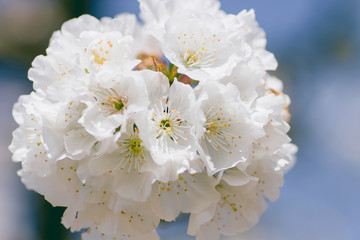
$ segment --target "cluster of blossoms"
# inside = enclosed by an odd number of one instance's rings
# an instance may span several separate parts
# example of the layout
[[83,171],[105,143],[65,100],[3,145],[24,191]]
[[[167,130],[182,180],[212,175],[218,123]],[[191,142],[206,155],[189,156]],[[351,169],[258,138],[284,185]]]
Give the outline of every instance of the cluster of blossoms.
[[188,234],[196,236],[198,240],[218,239],[222,235],[232,235],[245,230],[255,224],[266,207],[265,197],[272,201],[277,200],[283,181],[283,173],[293,164],[296,146],[291,143],[287,133],[289,129],[288,96],[282,93],[281,81],[269,75],[266,70],[275,70],[277,63],[273,55],[265,50],[266,41],[264,32],[258,25],[253,11],[243,11],[236,15],[228,15],[221,11],[218,0],[139,0],[143,25],[138,24],[134,15],[125,14],[112,18],[97,19],[87,15],[66,22],[52,37],[46,55],[36,57],[28,74],[35,90],[29,95],[21,96],[14,107],[13,115],[20,127],[14,131],[10,149],[13,153],[13,160],[23,163],[19,175],[26,186],[40,193],[55,206],[67,207],[61,223],[75,232],[86,228],[82,239],[159,239],[156,230],[160,220],[173,221],[181,213],[190,213]]

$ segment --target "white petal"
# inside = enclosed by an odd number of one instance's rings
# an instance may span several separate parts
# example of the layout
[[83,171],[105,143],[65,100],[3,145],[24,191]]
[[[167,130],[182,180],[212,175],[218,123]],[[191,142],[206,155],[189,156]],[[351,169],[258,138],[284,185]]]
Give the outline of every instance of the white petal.
[[[188,75],[190,78],[201,81],[218,79],[229,75],[240,60],[248,58],[250,54],[250,50],[246,44],[235,48],[229,37],[225,31],[223,31],[224,27],[221,22],[210,16],[202,14],[201,16],[191,12],[176,14],[166,24],[166,32],[164,41],[162,42],[164,54],[169,60],[179,68],[178,72]],[[238,50],[239,48],[244,51]]]
[[187,173],[179,175],[179,180],[166,183],[158,182],[154,183],[154,185],[151,197],[151,202],[153,210],[159,217],[168,221],[173,221],[180,212],[189,213],[198,213],[202,211],[212,204],[218,201],[219,195],[215,190],[215,178],[206,176],[208,175],[204,173],[191,175]]

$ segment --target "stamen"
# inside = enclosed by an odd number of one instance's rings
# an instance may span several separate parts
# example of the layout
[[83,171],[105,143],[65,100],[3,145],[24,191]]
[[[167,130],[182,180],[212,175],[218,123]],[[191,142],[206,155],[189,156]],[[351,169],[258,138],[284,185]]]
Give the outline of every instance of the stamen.
[[118,91],[113,88],[106,89],[100,87],[99,89],[93,90],[93,92],[95,96],[95,98],[100,106],[99,111],[103,113],[106,116],[110,116],[108,115],[123,113],[126,108],[127,108],[127,104],[128,100],[126,96],[124,96],[118,92]]
[[[205,117],[206,115],[206,121],[204,125],[205,131],[203,138],[204,141],[208,143],[217,151],[223,150],[229,154],[233,154],[233,148],[237,148],[237,144],[234,141],[239,138],[234,134],[232,132],[230,128],[232,119],[225,117],[223,110],[220,106],[219,111],[213,107],[209,107],[211,108],[206,112]],[[240,140],[241,137],[239,136]]]
[[214,41],[210,40],[206,34],[201,34],[201,36],[197,36],[193,33],[189,38],[185,33],[183,38],[178,38],[181,47],[183,52],[180,53],[183,58],[183,62],[186,66],[197,68],[204,67],[208,67],[214,65],[217,59],[216,53],[215,49],[219,46],[214,46]]
[[143,146],[142,145],[142,141],[143,140],[139,139],[137,126],[133,128],[134,133],[132,134],[126,139],[122,141],[118,141],[118,144],[121,150],[120,154],[120,158],[121,160],[119,166],[121,171],[122,170],[126,170],[125,174],[129,174],[131,170],[136,171],[140,174],[141,174],[141,170],[142,166],[146,161],[145,156],[145,150]]
[[157,131],[156,138],[161,140],[162,136],[167,136],[178,145],[180,139],[185,141],[189,140],[185,136],[189,127],[190,127],[186,122],[186,120],[181,118],[181,112],[171,108],[171,103],[168,99],[164,99],[160,98],[160,106],[155,104],[154,112],[152,119],[156,125]]

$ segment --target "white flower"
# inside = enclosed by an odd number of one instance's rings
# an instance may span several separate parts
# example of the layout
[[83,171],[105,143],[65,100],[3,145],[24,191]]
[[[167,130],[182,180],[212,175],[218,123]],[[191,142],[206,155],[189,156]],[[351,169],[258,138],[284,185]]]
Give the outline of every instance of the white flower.
[[[78,67],[77,60],[74,55],[66,52],[61,52],[54,52],[46,56],[41,55],[35,58],[32,64],[32,68],[29,70],[28,75],[29,79],[33,82],[33,86],[37,93],[45,96],[49,101],[56,102],[61,100],[65,100],[70,97],[78,94],[85,89],[86,89],[89,81],[89,76],[85,74],[84,70]],[[77,81],[72,80],[77,78]]]
[[[218,239],[221,234],[230,236],[245,230],[258,222],[260,214],[267,208],[263,196],[274,202],[280,195],[280,188],[283,184],[283,173],[295,162],[294,155],[297,150],[296,146],[289,144],[290,140],[286,133],[290,129],[283,116],[287,109],[288,100],[287,96],[273,90],[267,92],[265,85],[260,85],[265,89],[259,89],[258,94],[267,94],[256,99],[253,105],[252,122],[258,126],[262,126],[264,133],[257,136],[253,141],[251,153],[251,157],[245,162],[239,162],[235,168],[226,168],[219,184],[215,187],[221,195],[220,201],[216,204],[211,205],[209,208],[200,213],[192,214],[190,218],[188,233],[192,235],[196,235],[198,239]],[[276,86],[276,80],[267,75],[270,84]],[[206,86],[211,86],[208,82]]]
[[[86,97],[81,95],[74,98],[68,102],[60,102],[54,110],[54,118],[43,126],[43,139],[48,150],[48,155],[56,159],[61,159],[68,157],[72,159],[80,159],[90,154],[93,147],[97,141],[94,137],[87,132],[78,122],[78,121],[82,115],[83,110],[87,108],[83,101]],[[43,112],[42,117],[44,118],[48,112]],[[55,105],[51,104],[52,108]],[[49,102],[47,105],[50,107]]]
[[[220,201],[214,204],[200,214],[192,214],[190,218],[188,233],[192,235],[196,235],[198,240],[207,239],[218,239],[220,234],[230,236],[246,230],[258,222],[261,214],[266,208],[266,204],[263,195],[269,200],[274,201],[278,198],[280,193],[279,189],[283,184],[283,169],[277,167],[279,156],[275,155],[270,157],[256,160],[249,164],[240,164],[235,168],[225,171],[223,179],[216,187],[217,191],[221,194]],[[285,159],[288,161],[291,159]]]
[[15,121],[21,126],[13,132],[13,140],[9,148],[13,153],[13,161],[20,162],[22,163],[22,168],[32,172],[40,176],[45,176],[50,174],[50,168],[49,163],[51,160],[48,156],[48,152],[43,140],[43,120],[40,113],[36,109],[37,105],[40,104],[43,99],[34,93],[30,95],[20,97],[18,102],[14,105],[13,114]]
[[191,12],[178,13],[166,22],[164,37],[160,39],[165,56],[170,62],[178,67],[178,72],[188,75],[190,78],[202,81],[219,79],[230,74],[239,61],[247,59],[250,55],[250,49],[246,43],[234,45],[231,38],[224,29],[225,27],[220,20],[205,14],[198,14]]
[[231,186],[222,180],[217,187],[217,191],[221,194],[220,201],[216,204],[212,205],[208,210],[200,214],[192,214],[190,218],[188,233],[192,235],[196,235],[198,240],[207,239],[219,239],[220,234],[231,236],[243,231],[247,229],[258,221],[260,213],[264,211],[266,207],[266,204],[263,198],[256,192],[256,188],[252,187],[257,181],[253,180],[246,184],[239,186]]
[[265,136],[258,139],[254,142],[252,153],[252,158],[262,158],[265,156],[270,156],[283,147],[283,145],[289,143],[291,140],[287,134],[289,127],[288,123],[283,119],[283,112],[286,105],[286,98],[281,95],[276,96],[275,94],[271,93],[257,99],[253,116],[254,121],[264,125]]
[[91,226],[91,227],[87,229],[84,233],[81,234],[81,239],[84,240],[96,240],[100,239],[105,240],[124,240],[141,239],[158,240],[159,238],[155,230],[153,232],[146,234],[137,234],[124,232],[119,235],[116,235],[106,234],[96,229],[97,228],[99,227],[95,226]]
[[98,71],[101,69],[103,71],[107,71],[113,74],[117,72],[128,71],[132,70],[140,61],[136,59],[133,55],[134,45],[133,37],[128,35],[124,36],[119,32],[109,32],[101,33],[93,31],[88,31],[80,34],[80,39],[81,45],[83,52],[80,56],[80,63],[84,69],[85,72],[90,73]]
[[251,105],[255,99],[259,96],[258,90],[264,85],[266,73],[259,65],[258,60],[253,58],[248,62],[241,62],[235,67],[230,75],[223,78],[218,81],[222,83],[226,84],[230,83],[236,86],[240,93],[240,97],[243,102],[247,105]]
[[205,172],[197,174],[190,174],[187,172],[179,175],[177,181],[164,182],[158,181],[154,183],[150,199],[153,211],[161,218],[167,221],[174,221],[180,212],[189,213],[200,213],[212,204],[217,202],[219,198],[219,194],[215,191],[216,179],[213,177],[209,177]]
[[158,179],[165,182],[178,179],[178,174],[188,170],[192,173],[201,170],[201,162],[196,158],[197,154],[196,149],[195,125],[193,113],[195,110],[195,95],[193,89],[189,86],[175,80],[169,90],[169,83],[164,81],[164,77],[147,82],[151,85],[152,89],[149,89],[150,101],[150,109],[143,116],[143,120],[139,121],[140,137],[144,141],[144,145],[148,148],[156,164],[163,166],[167,169],[163,172],[163,177]]
[[62,25],[61,30],[55,32],[52,37],[50,43],[47,53],[48,54],[54,51],[67,52],[74,54],[77,54],[85,50],[80,48],[81,44],[82,43],[78,41],[81,34],[88,31],[93,32],[105,33],[108,32],[118,32],[124,36],[129,35],[131,36],[135,34],[138,29],[137,21],[136,20],[136,16],[131,14],[121,14],[112,19],[105,17],[99,20],[93,16],[87,15],[83,15],[78,18],[72,19],[66,22]]
[[204,14],[205,13],[214,16],[224,13],[220,9],[220,2],[217,0],[138,0],[140,4],[140,15],[145,23],[145,29],[156,37],[158,37],[165,32],[165,23],[174,16],[182,12],[194,11],[200,14]]
[[133,36],[137,34],[140,28],[136,15],[128,13],[122,13],[117,15],[113,18],[109,17],[103,17],[100,19],[101,25],[99,28],[95,29],[97,31],[110,32],[115,31],[119,32],[124,35],[129,35]]
[[159,222],[159,218],[155,216],[152,213],[148,203],[138,203],[115,197],[116,198],[111,197],[100,204],[94,203],[87,205],[85,209],[78,212],[76,220],[74,222],[72,230],[79,230],[85,227],[90,227],[89,231],[90,235],[84,239],[92,239],[98,234],[102,237],[110,237],[110,239],[116,238],[121,239],[148,239],[155,240],[159,239],[154,229],[156,228]]
[[265,70],[275,70],[277,67],[277,62],[273,54],[269,52],[265,49],[266,45],[266,41],[265,32],[259,26],[255,18],[255,14],[254,10],[247,11],[243,9],[239,14],[235,15],[224,15],[222,19],[226,27],[226,31],[232,36],[234,41],[240,43],[246,41],[250,46],[252,50],[252,56],[256,58],[259,62],[261,67]]
[[197,129],[197,133],[199,140],[200,147],[199,149],[200,155],[206,165],[209,175],[234,166],[238,163],[248,160],[252,144],[255,139],[263,134],[261,128],[251,122],[250,111],[240,100],[240,96],[238,91],[235,86],[231,84],[225,85],[213,82],[209,82],[200,86],[198,101],[205,119],[202,123],[202,126]]
[[127,118],[140,111],[145,109],[148,103],[146,87],[140,73],[134,72],[130,72],[113,75],[109,75],[105,73],[97,75],[93,83],[89,86],[90,95],[94,97],[89,100],[84,102],[87,106],[78,122],[91,134],[97,139],[100,140],[111,137],[114,133],[125,129],[119,126],[125,126]]
[[[164,170],[158,167],[154,162],[148,150],[143,146],[143,142],[139,136],[139,130],[135,123],[131,122],[126,126],[126,131],[122,133],[120,137],[117,141],[117,147],[113,152],[107,153],[98,157],[92,157],[82,165],[80,171],[90,173],[90,175],[100,176],[107,173],[113,177],[113,182],[111,185],[111,191],[116,193],[122,197],[144,202],[147,198],[151,191],[152,185],[156,178],[156,174]],[[81,176],[85,179],[89,176]]]

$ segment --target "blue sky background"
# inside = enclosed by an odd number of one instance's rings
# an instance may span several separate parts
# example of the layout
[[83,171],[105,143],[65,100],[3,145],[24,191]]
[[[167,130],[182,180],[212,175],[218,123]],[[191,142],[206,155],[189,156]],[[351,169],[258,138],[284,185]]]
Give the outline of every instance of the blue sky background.
[[[301,240],[305,239],[328,240],[336,240],[340,239],[355,240],[360,239],[360,139],[360,50],[360,1],[354,0],[222,0],[222,9],[229,13],[236,13],[244,9],[255,9],[258,21],[267,33],[268,49],[275,54],[279,62],[279,68],[274,74],[284,80],[285,92],[291,96],[292,129],[290,133],[293,140],[299,147],[297,164],[285,177],[285,185],[282,189],[280,199],[274,203],[270,203],[259,224],[248,232],[229,239],[273,240]],[[31,85],[26,79],[26,72],[34,53],[25,47],[34,45],[18,40],[20,45],[9,45],[2,34],[0,38],[0,88],[1,149],[4,153],[0,160],[0,211],[4,211],[4,217],[0,217],[0,230],[5,238],[0,233],[0,239],[40,239],[48,228],[58,229],[51,226],[44,227],[44,217],[51,208],[40,203],[41,199],[37,194],[26,191],[15,173],[19,166],[10,162],[10,154],[7,150],[11,132],[16,126],[10,116],[12,105],[20,94],[29,93]],[[115,15],[122,12],[138,13],[138,3],[134,0],[93,0],[87,2],[87,12],[98,17]],[[68,19],[64,9],[57,1],[34,0],[0,0],[0,37],[3,30],[9,14],[4,12],[5,8],[15,3],[22,6],[31,2],[35,2],[59,15],[59,19]],[[162,239],[195,239],[184,235],[186,231],[186,215],[180,222],[162,225],[159,230]],[[38,44],[38,55],[46,48],[46,39],[44,44]],[[78,239],[78,235],[65,235],[61,239]],[[57,21],[53,20],[55,30],[59,27]],[[11,48],[19,50],[20,54]],[[19,228],[23,229],[21,234]]]

